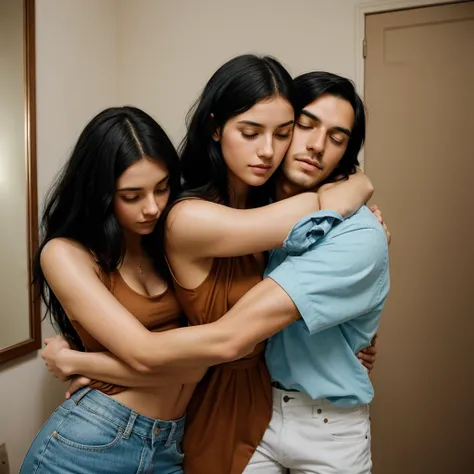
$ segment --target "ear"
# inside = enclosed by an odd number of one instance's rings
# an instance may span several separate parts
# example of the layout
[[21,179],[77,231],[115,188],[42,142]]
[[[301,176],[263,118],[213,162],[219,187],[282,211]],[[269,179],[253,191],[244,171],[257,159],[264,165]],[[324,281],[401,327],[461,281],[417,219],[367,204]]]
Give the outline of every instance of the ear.
[[221,135],[221,127],[219,127],[213,132],[212,137],[213,141],[218,142],[220,141]]

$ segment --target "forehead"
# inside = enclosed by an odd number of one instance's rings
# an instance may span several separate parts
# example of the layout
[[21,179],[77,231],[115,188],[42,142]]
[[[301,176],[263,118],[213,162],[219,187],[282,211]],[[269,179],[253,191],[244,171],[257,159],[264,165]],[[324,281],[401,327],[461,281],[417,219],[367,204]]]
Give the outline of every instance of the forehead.
[[145,158],[143,158],[127,168],[117,181],[117,187],[145,187],[148,185],[154,185],[166,177],[168,171],[163,161],[159,161]]
[[351,104],[345,99],[328,94],[324,94],[302,109],[317,117],[319,121],[329,128],[336,127],[340,127],[352,130],[354,123],[354,111]]
[[261,124],[267,126],[278,126],[294,119],[294,110],[292,105],[284,98],[279,96],[267,100],[258,102],[247,111],[232,118],[231,121],[235,123],[249,121]]

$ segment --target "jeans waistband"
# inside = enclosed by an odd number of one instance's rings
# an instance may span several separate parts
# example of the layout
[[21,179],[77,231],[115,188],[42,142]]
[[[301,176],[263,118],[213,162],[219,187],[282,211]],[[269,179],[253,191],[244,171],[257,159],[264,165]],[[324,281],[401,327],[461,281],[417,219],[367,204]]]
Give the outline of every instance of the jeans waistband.
[[272,392],[273,404],[274,408],[286,408],[313,407],[320,408],[324,407],[342,411],[361,410],[368,410],[368,405],[365,404],[345,406],[341,405],[336,405],[325,398],[313,399],[303,392],[283,390],[275,387],[273,387]]
[[83,388],[77,392],[67,401],[63,405],[67,408],[67,404],[70,403],[92,412],[99,416],[104,418],[122,428],[124,432],[123,437],[127,438],[133,433],[146,438],[150,439],[152,443],[158,442],[163,443],[167,446],[176,441],[180,441],[184,435],[185,416],[177,420],[165,421],[167,420],[153,419],[140,414],[101,392],[90,388]]

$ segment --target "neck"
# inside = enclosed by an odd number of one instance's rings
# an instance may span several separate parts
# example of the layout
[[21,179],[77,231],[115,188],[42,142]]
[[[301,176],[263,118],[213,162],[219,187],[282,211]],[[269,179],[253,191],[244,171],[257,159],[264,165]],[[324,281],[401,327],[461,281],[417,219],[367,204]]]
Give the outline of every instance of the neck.
[[277,181],[276,186],[275,196],[277,201],[291,197],[301,193],[304,191],[303,189],[291,182],[281,173],[280,173]]
[[142,253],[143,253],[142,248],[142,237],[138,234],[128,231],[124,231],[125,244],[126,248],[126,253],[131,256],[136,257],[141,257]]
[[234,208],[243,209],[247,207],[247,203],[249,192],[249,186],[246,184],[236,179],[232,179],[232,176],[229,176],[229,194],[230,206]]

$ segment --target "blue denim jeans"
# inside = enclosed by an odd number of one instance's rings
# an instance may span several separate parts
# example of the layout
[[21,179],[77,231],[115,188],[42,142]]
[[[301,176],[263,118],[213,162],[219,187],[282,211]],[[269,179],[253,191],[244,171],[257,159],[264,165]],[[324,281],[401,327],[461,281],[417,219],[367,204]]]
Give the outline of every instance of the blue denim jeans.
[[184,455],[181,450],[181,441],[183,436],[185,422],[184,417],[174,421],[161,421],[142,416],[120,403],[98,391],[86,388],[79,391],[70,399],[59,406],[35,438],[23,462],[20,474],[181,474]]

